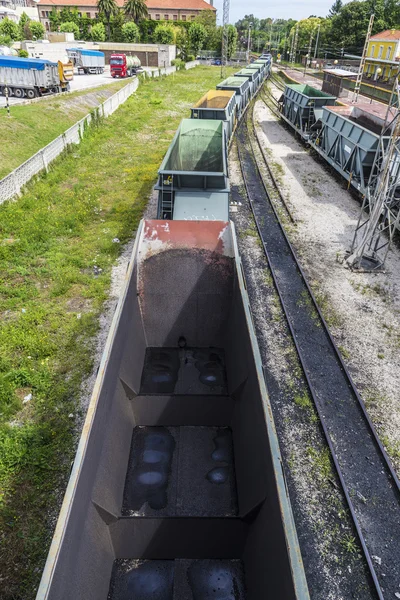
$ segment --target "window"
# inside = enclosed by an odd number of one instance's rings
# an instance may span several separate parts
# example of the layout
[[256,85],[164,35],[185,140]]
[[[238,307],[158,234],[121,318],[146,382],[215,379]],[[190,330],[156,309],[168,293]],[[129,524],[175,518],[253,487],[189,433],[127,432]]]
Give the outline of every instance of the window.
[[177,15],[173,15],[173,20],[176,21],[178,20],[178,16]]
[[160,14],[156,14],[155,16],[155,20],[160,20]]
[[392,48],[390,45],[387,49],[387,53],[386,58],[389,59],[390,59],[391,55]]
[[195,17],[195,15],[191,15],[191,20],[194,21]]
[[90,12],[86,12],[86,16],[89,18],[91,18],[91,13]]
[[169,15],[167,14],[164,15],[164,20],[169,20]]
[[43,17],[47,16],[45,15],[45,11],[41,11],[42,17]]
[[186,21],[186,15],[182,15],[182,21]]
[[78,12],[78,16],[81,17],[82,17],[82,13],[80,12]]
[[379,58],[383,57],[382,56],[384,47],[382,46],[381,45],[379,50],[378,57]]
[[373,57],[375,50],[375,45],[372,45],[371,49],[370,56]]

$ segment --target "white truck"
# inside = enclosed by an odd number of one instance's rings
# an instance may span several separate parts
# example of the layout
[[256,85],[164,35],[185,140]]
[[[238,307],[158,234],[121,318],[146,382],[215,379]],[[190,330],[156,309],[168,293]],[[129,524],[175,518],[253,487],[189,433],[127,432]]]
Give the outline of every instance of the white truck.
[[64,72],[64,65],[60,62],[56,63],[42,59],[24,58],[12,56],[0,56],[0,95],[5,95],[14,96],[18,98],[26,97],[32,99],[36,97],[58,92],[68,91],[70,87],[69,82],[69,78]]
[[103,52],[78,48],[68,48],[67,53],[69,58],[78,69],[78,73],[90,74],[103,73],[105,65],[105,56]]

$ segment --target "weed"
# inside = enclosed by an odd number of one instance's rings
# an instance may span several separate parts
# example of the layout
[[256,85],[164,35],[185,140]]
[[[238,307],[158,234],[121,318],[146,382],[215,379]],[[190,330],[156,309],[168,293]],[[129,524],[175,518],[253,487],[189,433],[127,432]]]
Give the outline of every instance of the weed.
[[347,350],[342,346],[338,346],[338,348],[343,357],[344,358],[348,360],[350,359],[350,352]]
[[323,483],[327,483],[329,479],[333,478],[331,463],[331,457],[329,448],[327,447],[321,450],[318,450],[312,447],[308,447],[307,453],[311,460],[313,465],[314,470]]
[[377,356],[379,359],[384,359],[385,357],[383,353],[378,353]]
[[345,551],[351,554],[354,554],[358,552],[358,545],[355,538],[349,534],[345,534],[341,540],[340,541],[341,544]]
[[313,405],[311,400],[307,392],[302,393],[304,394],[298,394],[294,396],[294,401],[296,405],[304,409],[309,409],[313,408]]

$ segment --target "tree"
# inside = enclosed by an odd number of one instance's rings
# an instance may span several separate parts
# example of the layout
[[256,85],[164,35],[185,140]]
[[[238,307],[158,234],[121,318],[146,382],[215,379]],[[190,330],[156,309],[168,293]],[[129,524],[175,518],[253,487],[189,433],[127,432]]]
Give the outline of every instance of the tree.
[[11,40],[17,40],[19,35],[19,32],[17,24],[6,17],[2,20],[0,22],[0,35],[11,38]]
[[131,21],[127,21],[122,27],[123,42],[124,41],[130,43],[138,42],[140,38],[139,29],[135,22]]
[[233,25],[232,24],[228,25],[228,41],[227,56],[228,60],[235,54],[237,46],[238,34],[237,28]]
[[60,12],[54,7],[53,6],[52,10],[49,15],[50,26],[50,30],[53,31],[58,31],[58,27],[59,27],[62,21],[61,20]]
[[90,35],[92,40],[95,41],[100,42],[105,41],[106,37],[105,28],[103,23],[97,23],[91,27]]
[[79,38],[80,31],[78,26],[76,23],[72,22],[65,22],[60,24],[60,31],[62,32],[69,33],[73,33],[75,37],[75,38]]
[[159,24],[156,28],[154,32],[154,42],[160,44],[174,44],[174,31],[171,26],[164,24]]
[[26,24],[30,22],[30,18],[28,16],[25,12],[23,12],[18,23],[19,35],[20,39],[24,39],[24,28]]
[[4,35],[0,34],[0,46],[6,46],[11,47],[13,40],[8,35]]
[[83,14],[79,22],[79,35],[80,39],[87,40],[91,39],[90,38],[90,33],[91,19],[85,14]]
[[332,6],[329,11],[328,18],[330,18],[338,14],[340,11],[343,5],[343,4],[342,0],[335,0],[334,4]]
[[[97,5],[99,12],[103,14],[106,22],[107,28],[107,38],[109,41],[111,36],[110,27],[111,17],[117,14],[118,10],[119,10],[116,4],[115,0],[97,0]],[[105,41],[103,40],[96,40],[99,41]]]
[[191,48],[195,56],[197,56],[203,47],[207,37],[207,33],[205,27],[199,23],[193,22],[190,26],[188,31],[188,35]]
[[130,18],[136,23],[141,20],[149,18],[149,15],[146,4],[144,0],[126,0],[124,5],[123,10],[126,16]]
[[39,39],[43,39],[45,35],[45,28],[42,23],[33,20],[29,22],[29,27],[31,31],[33,38]]

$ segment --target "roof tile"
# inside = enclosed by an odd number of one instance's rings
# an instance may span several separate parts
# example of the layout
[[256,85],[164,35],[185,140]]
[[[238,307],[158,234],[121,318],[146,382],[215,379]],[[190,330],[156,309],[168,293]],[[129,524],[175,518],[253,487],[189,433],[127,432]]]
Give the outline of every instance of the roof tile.
[[[154,10],[159,9],[160,11],[169,9],[176,10],[216,10],[215,7],[204,0],[146,0],[147,8]],[[73,7],[97,7],[97,0],[39,0],[38,4],[42,6]],[[116,0],[117,5],[121,8],[124,4],[124,0]]]
[[400,30],[395,30],[391,29],[393,30],[386,30],[376,34],[373,36],[371,36],[370,40],[388,40],[388,41],[392,40],[396,41],[400,40]]

